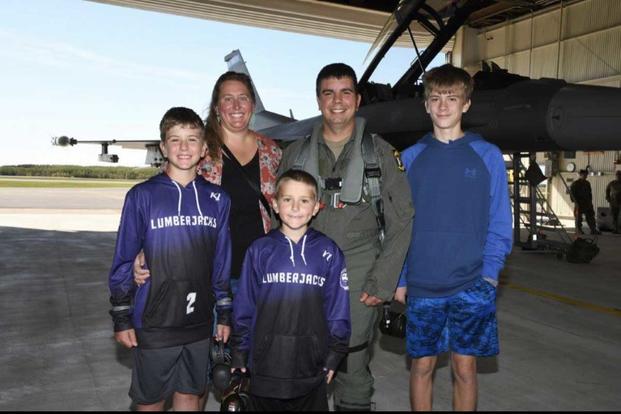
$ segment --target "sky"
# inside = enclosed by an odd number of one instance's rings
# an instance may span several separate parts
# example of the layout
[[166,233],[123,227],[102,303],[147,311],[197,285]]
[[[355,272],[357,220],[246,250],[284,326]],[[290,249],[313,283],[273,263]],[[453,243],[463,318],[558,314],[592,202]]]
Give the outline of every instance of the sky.
[[[0,165],[41,164],[111,165],[97,162],[98,145],[78,145],[74,147],[56,147],[51,145],[51,137],[65,135],[81,140],[120,139],[158,139],[158,124],[165,111],[172,106],[187,106],[205,118],[214,82],[227,68],[223,57],[235,49],[240,50],[266,109],[287,115],[290,109],[297,120],[319,115],[314,94],[315,76],[324,65],[335,62],[348,63],[361,77],[370,44],[235,25],[78,0],[1,0],[0,5],[0,121],[3,148],[0,152]],[[371,80],[393,84],[406,69],[415,56],[414,48],[393,48]],[[125,150],[112,146],[109,152],[119,154],[119,166],[143,166],[146,152],[142,150]],[[443,55],[430,66],[442,64]]]

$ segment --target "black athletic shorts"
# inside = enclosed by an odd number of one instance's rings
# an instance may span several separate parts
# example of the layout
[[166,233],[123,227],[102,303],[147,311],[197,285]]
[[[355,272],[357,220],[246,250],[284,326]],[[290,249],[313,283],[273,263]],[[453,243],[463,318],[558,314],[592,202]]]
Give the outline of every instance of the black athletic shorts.
[[203,394],[208,383],[209,365],[209,339],[199,341],[180,346],[155,349],[142,349],[138,347],[133,349],[133,356],[134,364],[132,372],[132,380],[129,395],[135,403],[148,405],[157,403],[166,399],[176,392],[199,395]]

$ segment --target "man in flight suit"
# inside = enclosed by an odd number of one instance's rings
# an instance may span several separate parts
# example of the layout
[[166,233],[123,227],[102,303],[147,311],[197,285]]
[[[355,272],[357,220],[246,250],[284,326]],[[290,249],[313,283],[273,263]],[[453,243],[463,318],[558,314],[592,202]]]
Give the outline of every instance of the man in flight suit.
[[[413,212],[410,189],[397,151],[379,136],[370,134],[365,130],[366,120],[355,116],[361,99],[357,89],[357,78],[352,68],[342,63],[327,65],[319,72],[316,83],[317,102],[322,115],[322,121],[314,127],[312,135],[290,145],[285,149],[280,166],[280,173],[294,167],[303,169],[315,176],[320,184],[322,208],[310,225],[337,242],[345,255],[349,286],[352,329],[348,357],[335,378],[334,402],[337,410],[370,411],[374,380],[369,369],[370,356],[369,351],[379,313],[379,304],[392,299],[410,240]],[[370,169],[363,159],[363,139],[372,139],[376,159],[380,169]],[[380,185],[373,190],[370,183],[377,183],[378,172]]]

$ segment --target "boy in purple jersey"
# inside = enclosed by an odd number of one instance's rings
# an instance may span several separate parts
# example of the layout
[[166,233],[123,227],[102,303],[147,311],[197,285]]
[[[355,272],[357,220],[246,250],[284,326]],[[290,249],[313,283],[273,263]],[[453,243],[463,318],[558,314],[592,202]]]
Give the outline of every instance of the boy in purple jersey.
[[271,204],[281,220],[281,227],[254,242],[247,251],[242,269],[239,288],[234,300],[233,351],[232,367],[251,371],[250,392],[251,409],[258,411],[328,411],[326,386],[332,379],[335,371],[347,351],[351,328],[349,309],[349,288],[343,253],[333,241],[321,233],[308,227],[308,223],[319,212],[318,187],[313,176],[301,170],[289,170],[280,176],[276,185],[276,197]]
[[469,110],[473,83],[469,74],[462,69],[447,64],[428,71],[424,78],[425,92],[425,107],[433,123],[433,131],[403,152],[401,158],[406,169],[415,211],[410,245],[395,299],[404,303],[407,295],[407,351],[412,360],[410,375],[411,406],[413,410],[431,411],[432,405],[432,384],[437,355],[450,350],[453,379],[453,408],[458,411],[476,410],[478,392],[476,358],[480,356],[493,356],[499,353],[496,314],[496,291],[499,273],[512,247],[512,220],[505,165],[502,154],[497,147],[487,142],[478,134],[462,130],[462,115]]
[[[209,367],[209,340],[213,333],[213,307],[217,309],[216,337],[226,342],[230,333],[231,300],[228,295],[231,252],[228,220],[230,199],[219,187],[209,183],[196,174],[196,166],[206,151],[203,122],[193,110],[176,107],[167,111],[160,123],[161,149],[168,162],[167,171],[133,187],[127,194],[121,218],[113,262],[109,278],[115,338],[122,345],[132,349],[134,362],[130,395],[139,410],[163,410],[165,400],[172,395],[174,410],[199,410],[199,399],[206,389]],[[137,288],[133,281],[132,266],[135,257],[142,249],[152,276],[144,285]]]

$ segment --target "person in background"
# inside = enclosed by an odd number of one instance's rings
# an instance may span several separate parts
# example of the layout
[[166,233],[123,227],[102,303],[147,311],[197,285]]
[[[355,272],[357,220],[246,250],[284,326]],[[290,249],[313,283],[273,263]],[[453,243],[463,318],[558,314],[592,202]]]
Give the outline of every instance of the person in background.
[[609,203],[613,222],[613,233],[618,234],[621,232],[621,227],[619,222],[620,218],[619,216],[621,207],[621,170],[617,170],[615,176],[616,174],[616,179],[612,181],[607,185],[606,190],[606,199]]
[[570,193],[571,201],[575,203],[574,212],[576,234],[584,234],[582,227],[582,216],[584,215],[591,232],[593,235],[601,234],[599,230],[597,229],[595,219],[595,214],[592,201],[592,193],[591,186],[587,179],[588,173],[586,169],[579,170],[579,178],[570,185]]

